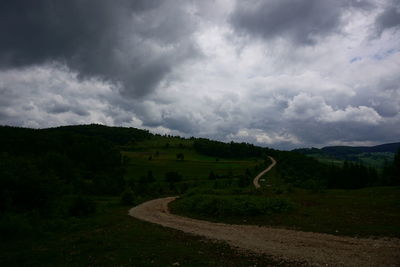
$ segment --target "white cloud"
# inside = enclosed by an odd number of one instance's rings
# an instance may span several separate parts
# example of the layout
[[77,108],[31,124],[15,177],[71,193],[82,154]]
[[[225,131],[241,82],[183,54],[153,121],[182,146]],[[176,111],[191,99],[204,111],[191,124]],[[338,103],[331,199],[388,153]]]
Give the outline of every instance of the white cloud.
[[[45,65],[16,69],[0,70],[0,123],[5,124],[39,127],[91,122],[148,128],[160,133],[170,133],[188,136],[202,136],[227,141],[231,139],[284,148],[333,144],[370,144],[398,141],[400,128],[400,31],[385,30],[378,37],[374,32],[376,19],[385,9],[385,1],[375,3],[377,9],[348,7],[331,1],[327,4],[317,4],[323,17],[325,11],[341,18],[331,18],[333,23],[321,28],[313,36],[310,21],[306,21],[299,29],[286,29],[284,35],[274,31],[271,38],[261,38],[252,34],[238,34],[232,21],[232,15],[235,9],[235,1],[220,0],[214,2],[204,1],[187,4],[174,11],[174,3],[167,1],[158,9],[146,11],[149,17],[132,16],[133,23],[126,24],[122,32],[131,32],[113,50],[118,56],[119,67],[124,66],[128,69],[137,63],[150,72],[145,77],[158,77],[153,91],[139,97],[129,93],[118,80],[106,81],[95,76],[82,78],[79,71],[67,69],[63,64]],[[123,81],[132,75],[135,81],[141,80],[136,72],[123,71]],[[303,40],[293,32],[302,29],[311,34]],[[166,71],[159,77],[156,70],[159,62]],[[332,13],[324,9],[329,3],[338,8]],[[177,12],[182,12],[185,16],[174,21]],[[349,1],[354,5],[363,3],[356,1]],[[325,21],[317,16],[316,21]],[[308,5],[308,0],[301,0]]]
[[106,114],[111,107],[108,101],[109,97],[117,93],[116,88],[111,84],[96,79],[80,80],[75,73],[60,65],[49,65],[47,66],[40,66],[16,70],[11,70],[0,72],[0,91],[3,101],[0,111],[0,118],[2,123],[30,127],[44,127],[68,124],[93,122],[114,125],[114,118]]

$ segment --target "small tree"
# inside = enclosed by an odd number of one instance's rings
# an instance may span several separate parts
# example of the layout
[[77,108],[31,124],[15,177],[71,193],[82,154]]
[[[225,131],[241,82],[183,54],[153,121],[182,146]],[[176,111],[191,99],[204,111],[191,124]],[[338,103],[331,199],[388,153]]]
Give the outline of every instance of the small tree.
[[240,175],[238,181],[238,186],[241,187],[247,187],[245,186],[249,185],[250,181],[249,182],[249,177],[245,175]]
[[176,156],[177,160],[179,160],[183,161],[184,159],[184,154],[182,153],[178,153]]
[[182,176],[177,172],[171,171],[172,172],[167,172],[165,175],[165,181],[171,184],[178,182],[180,182],[182,180]]
[[169,182],[169,189],[173,191],[175,191],[176,190],[175,183],[180,182],[182,180],[182,176],[178,173],[176,172],[167,172],[165,175],[165,180],[168,184]]
[[247,168],[246,167],[245,175],[250,177],[251,175],[251,173],[249,169]]
[[89,199],[89,198],[78,195],[72,199],[71,203],[68,210],[69,215],[77,217],[86,216],[92,214],[96,212],[96,203]]
[[209,174],[208,179],[211,180],[216,180],[216,176],[212,170]]
[[394,168],[394,185],[400,185],[400,150],[399,148],[394,158],[394,164],[393,162]]
[[151,170],[149,170],[147,174],[147,182],[150,183],[154,182],[155,180],[155,179]]
[[126,205],[133,205],[134,203],[134,194],[132,190],[128,186],[121,195],[120,202],[121,200],[121,204]]

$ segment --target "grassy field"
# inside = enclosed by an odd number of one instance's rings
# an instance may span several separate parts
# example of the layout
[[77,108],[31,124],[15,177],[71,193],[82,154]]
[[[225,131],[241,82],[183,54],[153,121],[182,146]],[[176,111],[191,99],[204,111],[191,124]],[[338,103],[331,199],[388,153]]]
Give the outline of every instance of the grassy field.
[[339,166],[343,165],[344,161],[345,160],[342,160],[330,157],[325,155],[319,154],[311,154],[313,155],[309,155],[309,156],[314,158],[318,160],[323,163],[327,164],[331,164],[334,165]]
[[[175,171],[179,173],[183,176],[183,180],[201,180],[207,179],[211,171],[218,175],[224,176],[229,175],[239,175],[244,174],[246,168],[252,169],[263,160],[259,159],[227,159],[211,157],[199,154],[192,148],[192,141],[178,138],[172,138],[157,137],[134,145],[127,151],[121,152],[128,160],[126,179],[132,179],[137,180],[142,176],[146,176],[148,171],[152,171],[156,180],[163,180],[166,172]],[[181,152],[184,156],[184,160],[178,160],[176,156]]]
[[[322,232],[341,235],[360,236],[400,236],[400,187],[380,187],[355,190],[325,190],[321,192],[294,188],[285,184],[282,180],[276,168],[274,168],[261,180],[262,190],[255,191],[249,183],[248,188],[238,187],[236,182],[229,183],[229,179],[222,179],[215,181],[208,181],[210,170],[219,175],[243,175],[246,169],[251,169],[263,161],[259,159],[217,159],[196,153],[190,139],[166,138],[160,136],[138,143],[127,149],[122,153],[129,159],[127,179],[137,179],[141,176],[145,176],[150,169],[157,180],[162,181],[166,172],[171,171],[176,171],[183,175],[183,179],[187,181],[194,180],[198,182],[191,185],[187,195],[201,195],[210,200],[203,203],[205,207],[214,201],[233,206],[233,208],[221,209],[228,213],[235,209],[242,214],[247,214],[238,206],[254,205],[267,205],[259,198],[281,198],[288,201],[294,208],[284,212],[265,215],[239,216],[222,216],[201,214],[179,208],[183,205],[171,204],[173,211],[187,216],[231,223],[242,223],[277,226],[308,231]],[[180,153],[184,154],[184,160],[177,160],[176,155]],[[253,202],[243,204],[246,194]],[[193,203],[186,205],[186,207],[193,207]],[[236,195],[245,196],[237,199]],[[180,201],[185,201],[185,196]],[[194,201],[192,197],[189,201]]]
[[[225,244],[207,241],[198,237],[188,235],[180,232],[137,220],[127,215],[129,206],[122,206],[119,202],[119,197],[96,197],[95,201],[98,207],[96,213],[82,218],[69,217],[61,219],[53,218],[47,222],[43,220],[32,226],[28,226],[22,236],[5,239],[0,242],[0,266],[159,266],[173,266],[178,264],[182,266],[266,266],[270,265],[277,266],[285,264],[264,256],[239,253]],[[264,161],[260,159],[229,159],[209,157],[196,153],[192,146],[192,141],[178,138],[167,138],[158,136],[148,140],[123,147],[121,152],[126,162],[127,171],[125,175],[125,179],[137,181],[149,171],[153,173],[155,180],[154,184],[164,181],[165,173],[172,171],[180,173],[183,177],[183,182],[195,180],[191,185],[219,186],[223,188],[227,180],[235,180],[234,175],[243,175],[247,168],[253,168]],[[208,179],[211,170],[217,175],[231,177],[212,181]],[[150,194],[137,197],[135,201],[143,201],[147,198],[155,197]],[[184,160],[177,160],[176,155],[180,153],[184,154]],[[154,196],[158,196],[159,192],[154,192]]]
[[[354,154],[348,155],[351,160],[362,163],[363,164],[367,166],[371,166],[379,169],[383,167],[385,161],[389,161],[388,162],[392,161],[394,157],[394,153],[386,152],[376,152],[372,153],[364,153]],[[332,164],[334,165],[341,166],[344,162],[346,160],[332,157],[328,155],[320,154],[311,154],[308,156],[315,158],[321,162],[328,164]]]
[[[284,188],[278,189],[271,187],[267,187],[257,194],[266,198],[270,197],[273,198],[278,197],[286,199],[294,203],[295,208],[289,212],[277,213],[267,215],[249,216],[229,216],[231,217],[205,216],[179,209],[178,202],[171,204],[173,212],[186,216],[203,219],[222,222],[240,224],[251,224],[273,226],[306,231],[321,232],[339,235],[360,236],[364,237],[375,236],[385,236],[400,237],[400,187],[384,187],[368,188],[356,190],[328,190],[317,193],[299,189],[292,189],[287,192]],[[185,197],[181,199],[176,201],[185,201]]]
[[283,262],[277,262],[267,257],[240,253],[223,244],[209,241],[155,225],[139,221],[127,215],[129,207],[120,206],[117,198],[103,198],[96,201],[100,209],[95,215],[84,218],[71,218],[54,222],[52,226],[43,226],[40,231],[34,230],[17,239],[3,240],[0,244],[0,266],[173,266],[178,264],[183,266],[284,266]]

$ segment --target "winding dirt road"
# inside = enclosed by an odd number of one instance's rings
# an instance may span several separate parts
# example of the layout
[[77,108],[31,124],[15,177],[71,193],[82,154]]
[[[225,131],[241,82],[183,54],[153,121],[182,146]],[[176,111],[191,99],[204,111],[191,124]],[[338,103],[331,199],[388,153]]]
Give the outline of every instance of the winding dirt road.
[[[311,266],[400,266],[400,239],[363,239],[337,236],[319,233],[306,232],[249,225],[234,225],[198,220],[171,214],[167,205],[177,197],[168,197],[148,201],[129,210],[129,214],[135,218],[192,234],[202,236],[207,238],[226,242],[234,248],[272,256],[277,259],[292,262],[306,263]],[[277,162],[271,158],[273,162],[260,176],[271,169]],[[258,180],[253,182],[257,188]]]
[[255,187],[256,188],[260,188],[259,180],[263,175],[269,171],[275,166],[276,162],[276,161],[273,157],[269,156],[268,156],[272,162],[268,167],[268,168],[264,170],[260,173],[254,178],[253,183]]

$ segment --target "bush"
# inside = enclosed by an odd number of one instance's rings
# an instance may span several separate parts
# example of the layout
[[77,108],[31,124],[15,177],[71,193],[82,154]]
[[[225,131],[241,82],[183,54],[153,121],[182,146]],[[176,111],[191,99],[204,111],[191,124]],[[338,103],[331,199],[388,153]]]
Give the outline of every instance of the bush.
[[126,205],[133,205],[135,201],[135,197],[133,191],[129,188],[127,188],[121,195],[120,202],[121,200],[121,204]]
[[182,179],[182,175],[181,175],[177,172],[172,171],[165,173],[165,181],[169,183],[173,183],[180,182]]
[[4,240],[13,239],[17,237],[20,237],[28,235],[31,233],[32,229],[26,217],[26,216],[18,214],[3,214],[0,218],[0,239]]
[[286,199],[282,198],[267,198],[260,196],[249,196],[241,195],[243,196],[227,195],[224,196],[201,194],[185,197],[177,201],[176,208],[184,212],[193,213],[197,213],[203,215],[222,217],[225,216],[237,216],[260,215],[265,215],[290,211],[293,207],[292,203]]
[[92,214],[96,212],[96,205],[93,201],[86,197],[81,196],[77,196],[72,199],[71,204],[68,210],[68,214],[71,216],[79,217],[86,216]]

